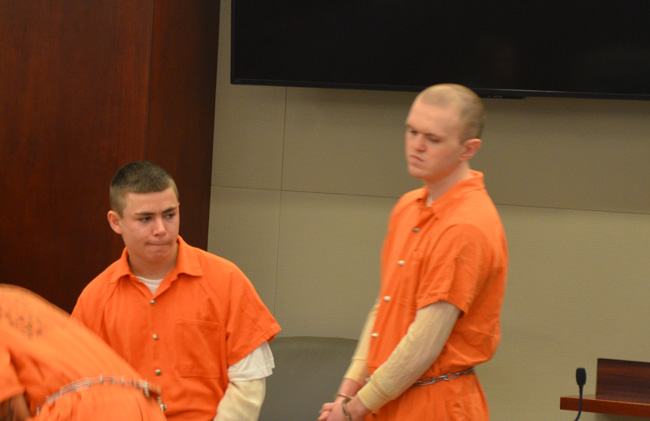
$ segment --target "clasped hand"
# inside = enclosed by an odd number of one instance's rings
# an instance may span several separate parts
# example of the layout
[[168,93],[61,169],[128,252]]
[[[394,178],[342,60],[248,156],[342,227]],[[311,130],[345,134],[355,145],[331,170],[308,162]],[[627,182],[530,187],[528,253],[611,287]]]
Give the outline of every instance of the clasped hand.
[[[343,412],[342,403],[346,398],[339,397],[333,402],[323,404],[323,405],[320,411],[320,415],[317,421],[348,421],[348,420]],[[362,403],[359,398],[355,398],[346,403],[346,408],[351,417],[352,421],[363,421],[365,417],[370,411]]]

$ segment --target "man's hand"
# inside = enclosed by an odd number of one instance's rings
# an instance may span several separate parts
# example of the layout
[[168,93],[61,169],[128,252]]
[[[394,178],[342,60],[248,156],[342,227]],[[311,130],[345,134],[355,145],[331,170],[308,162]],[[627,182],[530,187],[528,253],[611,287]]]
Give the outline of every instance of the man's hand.
[[22,421],[27,419],[31,417],[24,395],[21,394],[13,397],[7,400],[0,402],[0,421]]
[[341,402],[345,399],[343,397],[339,397],[333,402],[326,403],[324,404],[319,412],[320,415],[317,421],[331,421],[329,417],[334,410],[335,406],[341,406]]
[[[318,421],[348,421],[342,409],[342,403],[346,398],[340,397],[333,402],[324,404],[321,409]],[[358,397],[355,397],[346,404],[346,408],[353,421],[363,421],[366,415],[372,412],[367,408],[366,408]]]

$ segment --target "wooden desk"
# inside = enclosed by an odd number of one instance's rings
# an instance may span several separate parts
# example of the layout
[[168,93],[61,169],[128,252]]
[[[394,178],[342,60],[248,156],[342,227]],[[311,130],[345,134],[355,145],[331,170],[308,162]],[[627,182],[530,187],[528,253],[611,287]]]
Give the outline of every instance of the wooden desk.
[[[607,359],[598,359],[596,386],[596,394],[583,396],[583,412],[589,412],[650,418],[650,363]],[[577,411],[579,406],[579,396],[566,396],[560,398],[560,408],[564,410],[572,410]]]

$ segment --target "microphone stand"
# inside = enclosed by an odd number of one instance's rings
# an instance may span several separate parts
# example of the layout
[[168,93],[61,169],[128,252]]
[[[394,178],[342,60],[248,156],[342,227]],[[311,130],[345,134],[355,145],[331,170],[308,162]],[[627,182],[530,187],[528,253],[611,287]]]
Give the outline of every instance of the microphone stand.
[[583,387],[586,382],[586,370],[583,368],[578,368],[576,371],[576,381],[579,387],[579,405],[578,414],[575,421],[578,421],[581,415],[583,402]]

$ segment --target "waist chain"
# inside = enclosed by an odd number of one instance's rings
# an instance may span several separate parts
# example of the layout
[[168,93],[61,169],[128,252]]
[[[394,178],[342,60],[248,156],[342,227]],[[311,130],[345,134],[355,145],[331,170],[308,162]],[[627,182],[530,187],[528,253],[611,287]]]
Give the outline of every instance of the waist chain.
[[[447,373],[438,377],[429,377],[417,380],[411,387],[431,385],[440,381],[450,381],[455,379],[463,375],[472,374],[475,370],[473,366],[468,369],[456,372]],[[371,377],[367,377],[365,381],[369,382],[371,381]]]
[[81,379],[68,384],[59,389],[59,391],[46,397],[45,400],[40,403],[36,409],[36,415],[40,414],[40,408],[46,404],[52,404],[64,396],[70,393],[83,391],[97,385],[116,385],[136,389],[142,393],[147,398],[155,399],[160,406],[162,411],[166,411],[166,406],[162,400],[160,387],[145,380],[136,380],[123,377],[119,377],[104,375],[98,377]]
[[438,377],[431,377],[420,379],[414,383],[412,387],[419,386],[423,386],[430,385],[436,383],[440,381],[450,381],[455,379],[463,375],[471,374],[475,371],[473,366],[468,369],[456,372],[448,373]]

